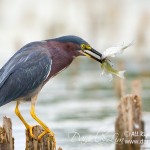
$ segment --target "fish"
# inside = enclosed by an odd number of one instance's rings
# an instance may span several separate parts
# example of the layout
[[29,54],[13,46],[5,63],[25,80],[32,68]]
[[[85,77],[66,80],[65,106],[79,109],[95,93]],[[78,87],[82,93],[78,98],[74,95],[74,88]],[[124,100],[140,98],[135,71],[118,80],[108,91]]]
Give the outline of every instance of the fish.
[[105,59],[107,57],[114,57],[118,55],[123,53],[125,49],[126,49],[134,44],[134,41],[132,41],[132,42],[125,46],[124,45],[124,44],[121,46],[112,47],[105,50],[102,54],[102,55],[101,59]]
[[101,62],[100,65],[102,69],[101,76],[105,75],[106,76],[108,77],[110,81],[114,78],[113,77],[112,75],[115,75],[123,79],[124,79],[124,75],[126,71],[124,70],[120,71],[114,68],[113,66],[114,66],[112,62],[110,61],[110,57],[116,57],[118,55],[123,53],[124,51],[124,50],[133,45],[133,42],[129,43],[129,44],[125,46],[121,45],[123,46],[112,47],[107,49],[102,53],[102,57],[100,59]]
[[102,70],[101,75],[104,75],[108,77],[110,81],[114,78],[113,77],[112,74],[117,76],[123,79],[124,79],[124,75],[126,71],[125,70],[121,71],[119,71],[113,67],[113,66],[110,62],[110,60],[106,59],[104,59],[100,65],[101,65]]

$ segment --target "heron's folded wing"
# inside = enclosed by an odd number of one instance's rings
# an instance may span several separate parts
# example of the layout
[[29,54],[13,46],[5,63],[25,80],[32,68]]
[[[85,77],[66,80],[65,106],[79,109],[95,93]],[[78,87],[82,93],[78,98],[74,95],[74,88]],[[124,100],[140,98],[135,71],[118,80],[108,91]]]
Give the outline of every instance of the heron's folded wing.
[[14,100],[20,97],[26,96],[27,94],[31,93],[36,89],[46,80],[48,75],[49,75],[51,68],[52,61],[49,55],[48,54],[42,51],[35,51],[29,52],[29,51],[24,54],[24,52],[21,53],[20,56],[19,56],[12,58],[11,59],[2,69],[2,72],[0,78],[1,81],[0,86],[0,102],[4,103],[0,105],[2,105],[9,102],[9,101]]

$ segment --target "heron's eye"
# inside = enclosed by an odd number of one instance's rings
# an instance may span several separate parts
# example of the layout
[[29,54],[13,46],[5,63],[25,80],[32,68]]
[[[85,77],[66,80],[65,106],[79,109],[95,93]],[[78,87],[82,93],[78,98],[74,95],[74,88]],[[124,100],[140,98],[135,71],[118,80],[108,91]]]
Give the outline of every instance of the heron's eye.
[[85,50],[86,46],[85,44],[81,44],[81,49],[84,50]]

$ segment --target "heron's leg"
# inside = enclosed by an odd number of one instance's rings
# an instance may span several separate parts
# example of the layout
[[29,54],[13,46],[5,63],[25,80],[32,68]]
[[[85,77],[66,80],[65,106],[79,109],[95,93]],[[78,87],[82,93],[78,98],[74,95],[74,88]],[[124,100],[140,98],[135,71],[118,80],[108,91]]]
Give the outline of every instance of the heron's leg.
[[34,137],[34,136],[32,132],[32,126],[29,125],[24,119],[21,114],[19,110],[19,106],[20,102],[18,101],[17,100],[15,111],[16,114],[23,123],[25,125],[26,129],[28,129],[30,133],[31,137],[35,138]]
[[44,130],[45,131],[38,136],[38,140],[39,140],[47,133],[49,133],[52,138],[54,145],[54,149],[56,146],[56,142],[53,131],[50,130],[45,123],[42,122],[37,116],[35,112],[35,105],[37,97],[38,96],[36,96],[32,98],[31,101],[31,108],[30,113],[33,118],[41,125]]

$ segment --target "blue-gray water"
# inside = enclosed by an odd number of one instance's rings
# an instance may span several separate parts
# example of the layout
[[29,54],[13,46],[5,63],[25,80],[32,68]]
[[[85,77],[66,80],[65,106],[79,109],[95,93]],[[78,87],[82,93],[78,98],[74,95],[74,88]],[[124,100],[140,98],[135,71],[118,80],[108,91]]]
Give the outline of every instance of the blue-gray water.
[[[119,101],[117,95],[116,97],[115,83],[118,78],[116,77],[111,82],[104,78],[100,77],[100,68],[98,64],[92,61],[88,64],[84,60],[79,61],[81,62],[76,62],[65,71],[64,71],[50,81],[42,90],[38,98],[38,102],[36,106],[36,112],[39,117],[53,130],[56,136],[57,145],[67,150],[84,150],[88,149],[89,150],[97,149],[113,150],[115,146],[113,139],[113,137],[115,134],[114,130],[115,122],[117,115],[117,108]],[[149,94],[150,86],[150,80],[149,76],[142,75],[140,74],[148,69],[149,63],[145,64],[143,68],[137,69],[139,64],[134,64],[126,63],[127,72],[125,81],[127,88],[134,79],[140,79],[142,85],[143,119],[146,125],[145,124],[146,133],[150,132],[150,102],[149,104],[150,96],[150,92]],[[14,113],[15,102],[13,102],[0,108],[0,118],[5,115],[12,118],[13,128],[13,133],[15,140],[15,150],[25,149],[25,129],[23,125]],[[22,114],[28,122],[33,125],[37,124],[31,117],[29,114],[30,103],[21,103],[20,108]],[[149,146],[149,142],[148,144],[143,145],[143,149]]]

